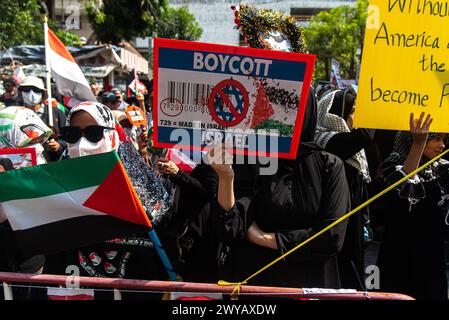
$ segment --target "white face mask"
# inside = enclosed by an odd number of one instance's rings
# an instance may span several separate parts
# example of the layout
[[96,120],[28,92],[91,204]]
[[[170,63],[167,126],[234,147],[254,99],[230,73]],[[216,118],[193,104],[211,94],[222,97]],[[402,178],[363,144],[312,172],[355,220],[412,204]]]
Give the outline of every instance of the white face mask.
[[108,152],[106,144],[104,138],[97,143],[93,143],[88,140],[84,137],[83,136],[77,143],[73,144],[68,144],[68,153],[71,158],[75,158],[85,156],[97,154],[104,153]]
[[41,103],[42,99],[42,93],[33,91],[33,90],[28,91],[30,92],[22,92],[22,97],[25,105],[29,106],[33,106],[37,104]]

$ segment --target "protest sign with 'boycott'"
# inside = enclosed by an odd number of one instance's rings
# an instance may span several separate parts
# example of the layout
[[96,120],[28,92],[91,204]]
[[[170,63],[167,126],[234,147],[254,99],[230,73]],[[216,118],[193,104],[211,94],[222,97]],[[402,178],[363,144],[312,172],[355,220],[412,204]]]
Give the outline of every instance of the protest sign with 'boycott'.
[[198,150],[220,142],[232,143],[234,153],[287,158],[295,158],[315,60],[315,56],[303,54],[183,41],[160,39],[155,39],[154,60],[154,131],[153,138],[155,147],[179,147]]

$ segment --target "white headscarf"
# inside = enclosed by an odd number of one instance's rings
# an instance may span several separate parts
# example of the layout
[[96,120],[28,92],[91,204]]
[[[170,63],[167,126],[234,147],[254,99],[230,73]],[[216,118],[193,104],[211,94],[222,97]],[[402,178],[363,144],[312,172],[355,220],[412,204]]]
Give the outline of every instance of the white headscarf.
[[[52,131],[40,118],[34,111],[23,107],[11,106],[0,111],[0,149],[5,148],[36,148],[37,164],[47,163],[43,154],[44,149],[42,145],[52,135]],[[41,143],[32,143],[35,139],[39,139]]]
[[[334,135],[343,132],[349,132],[351,131],[347,125],[346,121],[341,117],[329,112],[332,106],[337,90],[329,93],[323,96],[318,103],[318,121],[314,140],[320,147],[325,148],[327,144]],[[362,174],[363,178],[366,182],[370,182],[371,180],[369,172],[368,164],[364,150],[363,149],[345,161],[347,163],[356,169]]]
[[[104,130],[103,135],[103,139],[97,143],[93,143],[89,141],[84,137],[74,144],[68,143],[68,152],[70,157],[75,157],[108,152],[114,150],[118,150],[120,140],[117,131],[112,129],[110,130]],[[106,106],[98,102],[88,101],[86,102],[82,102],[74,106],[70,111],[67,117],[66,125],[70,126],[71,119],[74,113],[82,110],[90,114],[94,118],[98,125],[110,128],[116,128],[116,121],[111,110]]]

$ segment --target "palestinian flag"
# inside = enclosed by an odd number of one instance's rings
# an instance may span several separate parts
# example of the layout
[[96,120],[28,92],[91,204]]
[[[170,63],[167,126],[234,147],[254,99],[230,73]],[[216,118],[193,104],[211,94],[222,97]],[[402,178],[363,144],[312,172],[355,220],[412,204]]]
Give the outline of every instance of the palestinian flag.
[[25,255],[48,254],[81,247],[118,237],[146,232],[151,228],[151,224],[116,152],[112,152],[56,162],[48,164],[9,171],[0,174],[0,198],[1,206],[15,234],[17,240]]
[[128,90],[127,93],[127,97],[130,98],[134,95],[135,96],[139,93],[145,94],[147,90],[145,86],[142,82],[139,81],[139,78],[136,69],[134,68],[127,81],[127,86]]
[[193,160],[180,150],[171,148],[167,150],[166,158],[176,164],[176,166],[184,171],[189,174],[190,174],[197,165]]

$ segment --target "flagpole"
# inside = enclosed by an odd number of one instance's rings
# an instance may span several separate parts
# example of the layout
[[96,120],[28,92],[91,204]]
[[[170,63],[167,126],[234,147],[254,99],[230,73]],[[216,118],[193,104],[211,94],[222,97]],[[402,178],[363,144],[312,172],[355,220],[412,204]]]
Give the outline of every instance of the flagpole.
[[[136,97],[138,93],[138,88],[139,78],[137,74],[137,71],[135,65],[134,66],[134,74],[135,90]],[[145,118],[146,118],[146,114],[145,99],[141,100],[143,101],[140,101],[140,108],[143,110]]]
[[153,245],[161,260],[161,261],[166,269],[167,272],[170,280],[173,281],[178,281],[176,273],[166,254],[164,249],[154,229],[153,228],[149,231],[149,235],[153,243]]
[[[47,96],[48,116],[48,123],[50,127],[53,127],[53,118],[52,101],[51,80],[51,69],[49,51],[48,27],[48,25],[47,20],[48,22],[47,16],[45,16],[44,29],[45,49],[46,71],[46,78]],[[45,109],[45,105],[44,103],[44,107]]]

